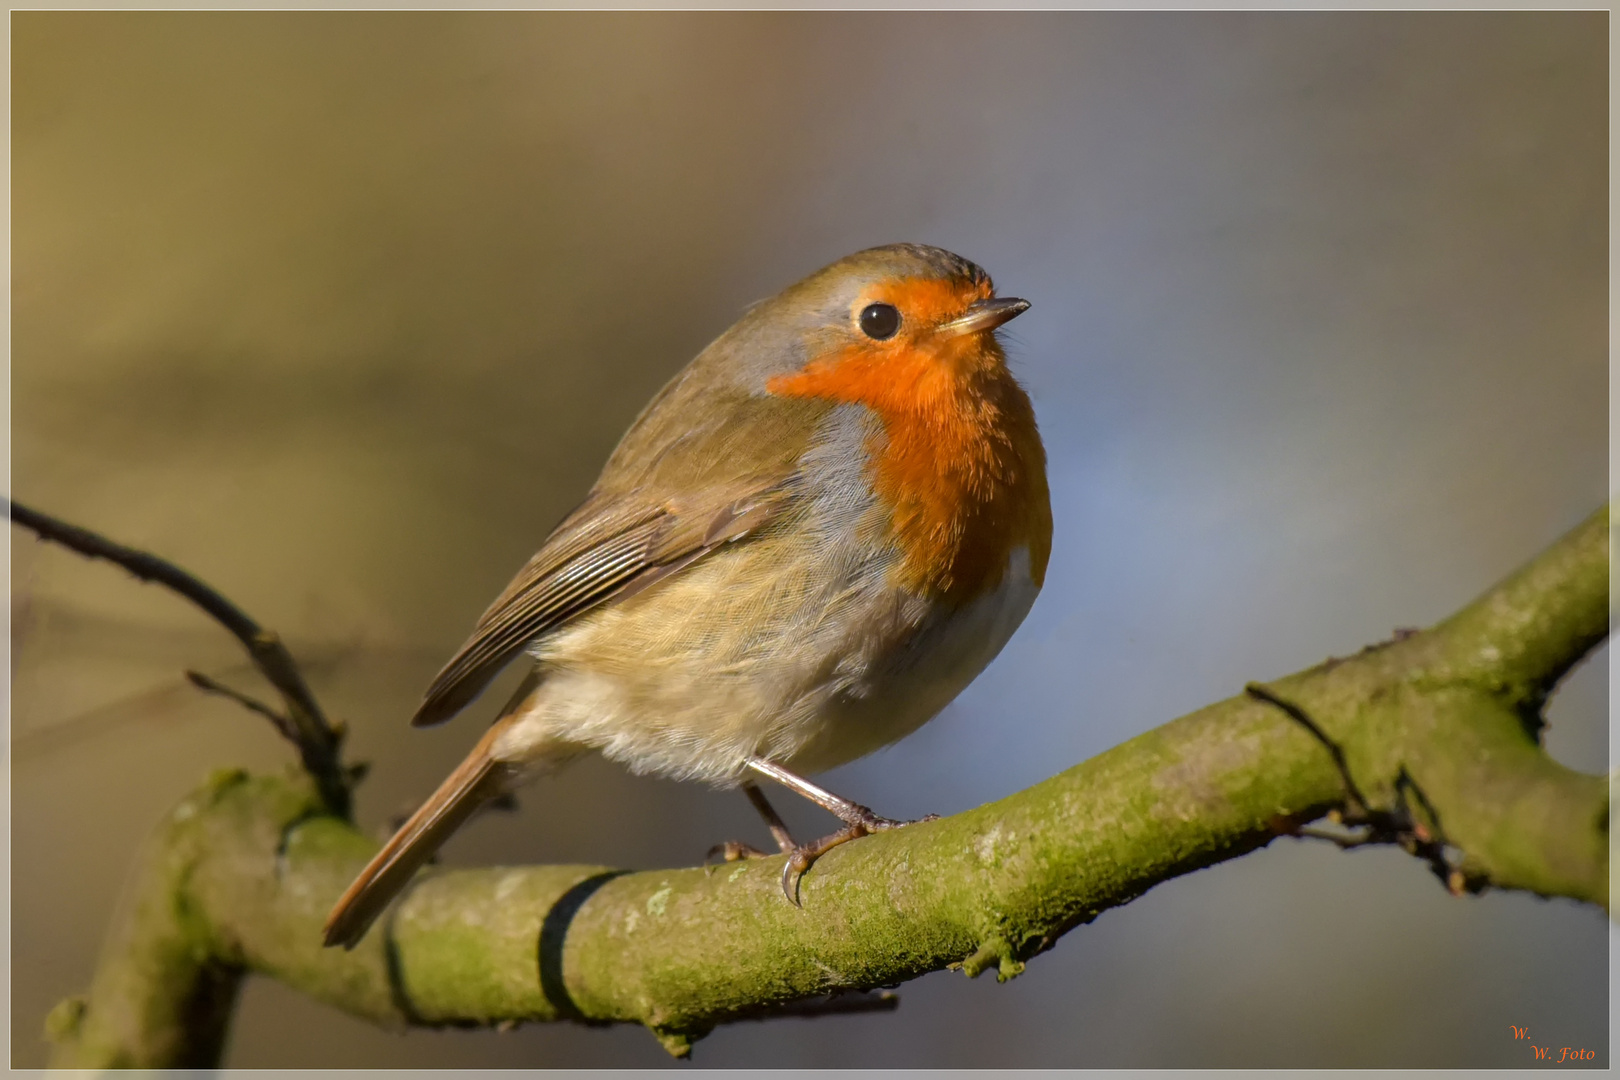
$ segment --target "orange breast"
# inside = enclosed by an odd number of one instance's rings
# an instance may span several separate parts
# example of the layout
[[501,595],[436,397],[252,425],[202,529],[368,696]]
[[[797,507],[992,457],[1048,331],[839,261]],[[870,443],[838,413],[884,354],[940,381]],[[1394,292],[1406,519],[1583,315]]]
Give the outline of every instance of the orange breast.
[[893,534],[904,555],[899,570],[905,586],[962,604],[999,585],[1010,551],[1027,545],[1034,584],[1041,585],[1050,552],[1051,520],[1044,456],[1030,401],[1008,371],[1000,348],[988,334],[926,344],[863,342],[815,360],[799,372],[771,379],[766,389],[780,395],[824,398],[867,405],[883,419],[884,433],[872,448],[873,488],[892,509]]

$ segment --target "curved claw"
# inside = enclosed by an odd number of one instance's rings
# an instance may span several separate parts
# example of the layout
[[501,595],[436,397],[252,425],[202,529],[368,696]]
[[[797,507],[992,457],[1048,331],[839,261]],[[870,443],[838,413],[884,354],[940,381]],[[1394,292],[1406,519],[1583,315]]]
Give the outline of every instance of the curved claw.
[[799,845],[789,853],[781,878],[782,889],[787,899],[797,907],[803,907],[797,895],[801,878],[820,856],[835,847],[847,842],[870,834],[871,830],[865,824],[849,824],[844,829],[809,844]]
[[808,868],[808,864],[802,867],[797,867],[798,859],[796,853],[789,855],[785,862],[780,882],[783,893],[787,900],[797,908],[803,908],[797,896],[798,885],[803,874]]

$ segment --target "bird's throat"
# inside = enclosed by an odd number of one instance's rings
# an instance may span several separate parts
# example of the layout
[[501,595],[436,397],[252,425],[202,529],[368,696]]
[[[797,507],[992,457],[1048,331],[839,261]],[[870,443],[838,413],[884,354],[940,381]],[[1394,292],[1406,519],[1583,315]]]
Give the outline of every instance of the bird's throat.
[[999,584],[1011,551],[1027,545],[1033,582],[1040,586],[1050,551],[1051,519],[1043,453],[1029,399],[1008,371],[999,348],[988,334],[950,345],[951,351],[910,349],[887,352],[856,348],[816,360],[799,372],[771,380],[766,386],[771,393],[866,404],[884,423],[870,448],[873,490],[891,510],[893,538],[902,555],[897,571],[905,587],[956,603],[966,603]]

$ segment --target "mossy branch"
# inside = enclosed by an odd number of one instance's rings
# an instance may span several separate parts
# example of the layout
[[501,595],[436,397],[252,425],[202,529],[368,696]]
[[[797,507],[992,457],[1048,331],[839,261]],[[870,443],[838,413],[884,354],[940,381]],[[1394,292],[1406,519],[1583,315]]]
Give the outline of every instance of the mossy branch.
[[1175,876],[1247,853],[1332,811],[1367,831],[1341,842],[1398,842],[1425,859],[1454,891],[1509,887],[1608,906],[1608,790],[1604,778],[1575,773],[1550,759],[1538,743],[1545,695],[1608,633],[1608,511],[1602,511],[1470,606],[1439,625],[1326,663],[1173,721],[1018,794],[952,817],[862,839],[826,854],[802,882],[802,911],[781,901],[776,858],[722,867],[629,873],[583,865],[428,872],[353,952],[322,949],[320,927],[329,906],[376,845],[326,809],[309,780],[222,774],[181,804],[156,833],[132,907],[110,943],[87,999],[53,1013],[59,1066],[207,1064],[217,1052],[240,972],[264,973],[347,1012],[390,1025],[478,1025],[566,1019],[645,1024],[676,1054],[716,1025],[822,995],[888,986],[946,966],[1010,977],[1067,931]]

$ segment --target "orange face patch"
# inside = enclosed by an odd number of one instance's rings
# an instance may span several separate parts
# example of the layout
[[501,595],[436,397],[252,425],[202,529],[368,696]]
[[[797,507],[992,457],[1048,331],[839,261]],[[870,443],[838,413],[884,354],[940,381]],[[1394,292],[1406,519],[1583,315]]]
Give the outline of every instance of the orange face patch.
[[1039,586],[1049,556],[1051,520],[1042,449],[1029,400],[1006,368],[1004,355],[991,333],[943,334],[937,328],[963,314],[970,303],[990,297],[989,285],[937,279],[909,279],[878,284],[865,291],[853,307],[852,320],[867,303],[888,302],[900,310],[903,322],[893,338],[877,342],[854,331],[856,339],[812,361],[800,371],[769,380],[767,391],[784,396],[813,397],[864,404],[883,418],[884,438],[873,449],[873,488],[892,509],[893,532],[903,554],[901,573],[904,585],[964,603],[998,584],[1012,549],[1028,546],[1032,578]]

